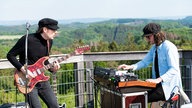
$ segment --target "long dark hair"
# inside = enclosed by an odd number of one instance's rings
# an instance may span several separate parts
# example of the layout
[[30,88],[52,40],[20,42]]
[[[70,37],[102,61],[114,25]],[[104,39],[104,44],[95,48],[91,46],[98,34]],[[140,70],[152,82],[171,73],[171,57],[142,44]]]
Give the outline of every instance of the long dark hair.
[[146,25],[143,29],[143,34],[144,32],[143,36],[147,35],[148,34],[152,34],[154,37],[154,43],[157,45],[155,46],[159,46],[164,40],[165,42],[165,32],[164,34],[161,30],[161,26],[159,24],[155,23],[150,23]]
[[157,46],[158,46],[163,42],[165,41],[166,37],[165,33],[161,31],[155,34],[154,35],[154,41]]
[[37,31],[36,32],[36,33],[40,33],[40,35],[43,31],[43,27],[38,27]]

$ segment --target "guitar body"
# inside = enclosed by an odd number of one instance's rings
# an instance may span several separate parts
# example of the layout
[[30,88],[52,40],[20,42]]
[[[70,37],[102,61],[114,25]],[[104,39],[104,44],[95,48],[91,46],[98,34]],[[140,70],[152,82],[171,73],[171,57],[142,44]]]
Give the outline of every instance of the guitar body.
[[[17,70],[15,71],[14,76],[15,80],[15,84],[20,92],[24,94],[26,94],[32,91],[35,86],[38,82],[48,81],[50,77],[49,76],[45,76],[44,74],[45,73],[40,70],[44,67],[44,61],[45,61],[50,57],[43,57],[39,59],[35,64],[31,65],[28,66],[28,70],[30,70],[35,76],[36,74],[36,77],[31,79],[26,79],[26,75],[21,72]],[[26,87],[27,84],[27,89]]]

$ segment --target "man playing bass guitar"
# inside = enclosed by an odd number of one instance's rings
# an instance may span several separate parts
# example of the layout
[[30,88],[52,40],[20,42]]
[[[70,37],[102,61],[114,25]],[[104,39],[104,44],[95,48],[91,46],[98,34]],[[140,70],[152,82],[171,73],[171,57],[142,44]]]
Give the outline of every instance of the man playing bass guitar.
[[[39,99],[38,96],[44,101],[48,108],[59,108],[59,106],[55,95],[50,85],[49,81],[49,77],[45,77],[40,71],[40,69],[35,73],[32,72],[33,69],[29,69],[24,66],[26,62],[25,60],[26,54],[25,55],[26,46],[25,48],[26,42],[26,37],[27,35],[22,36],[7,54],[7,58],[13,66],[17,69],[17,73],[19,74],[21,73],[25,75],[27,74],[26,78],[31,79],[35,78],[38,74],[44,77],[45,80],[37,82],[34,86],[34,87],[30,92],[24,93],[26,97],[27,94],[27,101],[30,107],[31,108],[40,108],[42,107]],[[35,64],[32,68],[38,68],[39,65],[37,61],[41,58],[47,56],[49,56],[49,52],[51,49],[53,40],[57,34],[57,30],[59,29],[58,25],[58,21],[55,20],[50,18],[42,18],[38,23],[38,28],[36,32],[37,33],[32,33],[28,35],[27,43],[27,55],[28,61],[27,59],[27,64],[31,65]],[[51,72],[56,72],[60,67],[59,63],[58,62],[54,62],[48,70]],[[47,59],[46,57],[43,62],[45,65],[49,63]],[[19,60],[17,60],[16,56],[19,56]],[[23,82],[21,81],[21,83],[25,83]],[[27,86],[29,86],[29,87],[33,84]]]

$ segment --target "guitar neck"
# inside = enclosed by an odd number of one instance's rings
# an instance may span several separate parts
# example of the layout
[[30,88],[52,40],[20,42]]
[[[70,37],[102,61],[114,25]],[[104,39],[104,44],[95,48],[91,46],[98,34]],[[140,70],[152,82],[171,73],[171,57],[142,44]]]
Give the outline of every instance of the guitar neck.
[[74,52],[70,54],[68,54],[59,58],[56,59],[58,60],[53,61],[53,62],[46,65],[41,69],[47,70],[51,68],[52,66],[53,68],[54,62],[62,63],[61,62],[66,60],[70,57],[75,55],[75,52]]
[[66,56],[62,56],[62,57],[57,59],[56,61],[59,63],[60,63],[66,60],[70,57],[76,55],[74,51],[73,53],[65,55]]
[[77,49],[72,53],[57,59],[57,60],[51,63],[44,66],[41,70],[47,70],[51,68],[52,66],[53,68],[54,62],[62,63],[61,62],[67,59],[72,56],[76,55],[81,54],[85,51],[88,50],[90,50],[90,47],[86,45],[87,46],[81,47]]
[[54,62],[62,63],[61,62],[67,59],[72,56],[76,55],[81,54],[85,51],[88,50],[90,50],[90,47],[87,45],[83,47],[81,47],[77,49],[72,53],[66,55],[59,58],[53,62],[44,66],[42,69],[45,70],[47,70],[51,68],[52,66],[53,68]]

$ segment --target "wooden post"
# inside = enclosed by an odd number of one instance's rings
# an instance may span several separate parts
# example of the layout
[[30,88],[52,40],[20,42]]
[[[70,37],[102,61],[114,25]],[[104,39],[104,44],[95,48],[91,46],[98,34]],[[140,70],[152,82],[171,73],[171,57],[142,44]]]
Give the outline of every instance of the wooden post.
[[75,71],[74,73],[75,77],[75,83],[76,81],[75,86],[75,102],[76,100],[75,104],[76,104],[75,106],[79,108],[84,108],[85,104],[84,92],[85,92],[84,77],[84,62],[76,62],[78,63],[74,63],[74,67]]
[[92,79],[93,79],[94,74],[93,71],[93,62],[86,62],[86,83],[87,81],[86,85],[87,99],[87,108],[93,108],[94,107],[94,103],[93,88],[93,84],[94,84]]

